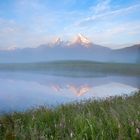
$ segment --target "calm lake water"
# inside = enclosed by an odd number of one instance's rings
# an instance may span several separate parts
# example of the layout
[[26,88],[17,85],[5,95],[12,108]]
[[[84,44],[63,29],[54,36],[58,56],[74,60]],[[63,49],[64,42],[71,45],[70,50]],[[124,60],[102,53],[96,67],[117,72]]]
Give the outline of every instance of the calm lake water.
[[51,76],[46,74],[18,72],[2,72],[1,70],[0,75],[0,113],[12,111],[23,111],[30,108],[35,107],[41,106],[42,105],[46,105],[50,107],[52,106],[56,106],[60,104],[68,103],[70,102],[83,100],[91,98],[105,98],[111,96],[127,94],[130,94],[140,89],[140,77],[124,76],[113,76],[113,75],[94,77],[71,77],[55,76]]

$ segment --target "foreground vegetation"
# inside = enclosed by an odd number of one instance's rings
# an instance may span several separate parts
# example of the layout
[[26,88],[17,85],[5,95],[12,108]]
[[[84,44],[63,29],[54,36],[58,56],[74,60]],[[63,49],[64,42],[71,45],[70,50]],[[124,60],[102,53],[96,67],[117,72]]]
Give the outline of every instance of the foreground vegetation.
[[59,106],[60,107],[52,109],[48,109],[45,107],[40,107],[39,109],[35,109],[22,113],[14,113],[7,115],[0,116],[0,140],[41,140],[71,140],[69,139],[76,140],[113,140],[117,139],[122,140],[135,140],[140,139],[140,91],[132,96],[115,97],[111,97],[103,101],[91,101],[93,100],[83,102]]

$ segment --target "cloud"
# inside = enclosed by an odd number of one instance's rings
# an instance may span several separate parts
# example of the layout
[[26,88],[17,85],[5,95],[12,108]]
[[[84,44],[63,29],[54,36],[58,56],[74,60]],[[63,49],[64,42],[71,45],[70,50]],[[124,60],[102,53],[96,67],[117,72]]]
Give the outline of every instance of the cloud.
[[[0,43],[0,47],[7,48],[14,46],[22,48],[23,47],[34,47],[47,42],[50,38],[64,34],[63,33],[63,28],[75,19],[74,16],[80,14],[74,11],[65,11],[52,10],[49,5],[44,5],[44,1],[38,0],[16,0],[11,10],[13,10],[16,16],[17,17],[10,20],[11,19],[0,18],[0,39],[1,37]],[[64,3],[70,3],[70,0],[66,0],[68,1]],[[75,0],[72,2],[77,1]]]
[[[101,4],[102,3],[97,4],[97,6],[93,8],[95,9],[92,11],[95,11],[92,15],[87,17],[83,19],[77,23],[75,23],[79,26],[87,25],[89,23],[101,20],[107,20],[109,18],[113,18],[117,16],[123,15],[134,12],[135,10],[140,8],[140,4],[136,5],[133,5],[128,7],[115,10],[111,10],[109,4],[110,1],[108,0],[106,1]],[[100,8],[101,6],[101,10]]]
[[110,10],[110,4],[111,0],[100,0],[98,4],[95,6],[90,7],[90,9],[93,13],[97,14],[105,12]]
[[[84,1],[76,0],[58,0],[54,1],[50,0],[15,0],[15,4],[13,1],[10,11],[13,11],[10,13],[8,13],[10,18],[0,18],[0,47],[7,47],[11,46],[24,47],[33,47],[45,43],[54,37],[60,36],[66,40],[71,38],[77,34],[82,33],[93,40],[96,43],[101,44],[107,42],[117,42],[117,37],[119,41],[122,37],[126,36],[131,40],[130,38],[134,38],[139,39],[136,35],[138,35],[140,30],[139,26],[139,22],[135,23],[134,21],[139,21],[138,11],[140,8],[140,3],[136,5],[132,5],[127,7],[122,7],[121,3],[117,8],[116,5],[113,5],[111,0],[100,0],[88,2],[91,0]],[[91,3],[95,5],[91,6]],[[134,15],[134,20],[132,19]],[[124,39],[126,42],[128,40]],[[131,20],[131,24],[129,23]],[[121,39],[123,43],[123,39]]]
[[113,47],[109,44],[114,44],[112,45],[118,48],[124,47],[124,44],[130,45],[128,44],[134,44],[139,41],[140,43],[140,21],[135,22],[131,21],[132,22],[118,24],[114,25],[111,26],[111,25],[107,27],[103,30],[97,31],[99,30],[95,31],[95,30],[91,28],[89,33],[88,31],[88,33],[91,37],[92,39],[93,37],[93,42],[96,44],[100,44],[108,46],[109,46]]
[[24,25],[19,24],[16,22],[12,20],[10,20],[2,19],[1,17],[0,22],[0,48],[3,49],[8,48],[12,49],[14,46],[14,48],[17,47],[21,48],[28,47],[35,47],[41,44],[45,43],[49,40],[49,36],[42,34],[38,32],[36,32],[27,28],[27,27],[22,26]]

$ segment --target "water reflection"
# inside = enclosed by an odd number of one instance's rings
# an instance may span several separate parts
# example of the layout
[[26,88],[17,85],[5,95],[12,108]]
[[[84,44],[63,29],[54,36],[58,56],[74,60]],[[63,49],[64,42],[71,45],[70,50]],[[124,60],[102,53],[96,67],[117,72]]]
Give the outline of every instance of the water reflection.
[[[89,91],[91,91],[89,90],[93,88],[87,85],[84,85],[79,87],[75,85],[68,85],[65,87],[67,90],[72,91],[70,92],[74,94],[78,97],[81,96],[85,94]],[[54,92],[59,92],[65,88],[63,87],[61,86],[56,84],[52,84],[51,88],[52,88]]]
[[70,90],[78,97],[83,95],[89,92],[89,91],[93,88],[87,85],[85,85],[78,87],[77,87],[74,85],[70,85],[68,86],[69,90]]
[[7,111],[11,111],[13,110],[18,111],[27,109],[36,106],[44,105],[55,106],[62,103],[66,103],[71,102],[76,100],[78,101],[84,99],[88,99],[93,97],[96,98],[104,98],[110,96],[125,94],[129,94],[134,91],[140,89],[140,77],[132,77],[114,76],[86,78],[58,77],[39,74],[17,73],[11,73],[1,72],[0,75],[0,112]]

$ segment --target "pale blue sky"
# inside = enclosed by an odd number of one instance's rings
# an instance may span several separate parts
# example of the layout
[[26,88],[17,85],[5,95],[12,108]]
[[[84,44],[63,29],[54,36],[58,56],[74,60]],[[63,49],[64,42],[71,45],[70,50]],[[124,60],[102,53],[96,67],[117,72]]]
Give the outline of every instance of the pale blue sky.
[[140,43],[140,0],[0,0],[0,49],[3,49],[17,47],[23,48],[24,47],[35,47],[41,44],[47,43],[57,37],[60,37],[64,40],[71,40],[79,33],[80,33],[86,36],[96,44],[105,45],[114,48],[118,48],[136,43]]

